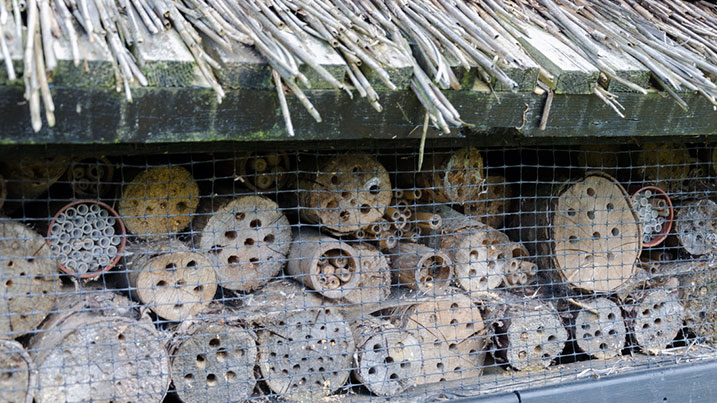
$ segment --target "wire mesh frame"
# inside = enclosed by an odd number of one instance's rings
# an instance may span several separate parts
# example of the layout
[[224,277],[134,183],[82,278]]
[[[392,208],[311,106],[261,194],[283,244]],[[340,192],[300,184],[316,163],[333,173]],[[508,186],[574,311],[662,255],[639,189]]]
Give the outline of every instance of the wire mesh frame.
[[[0,238],[3,296],[2,336],[22,343],[3,347],[3,392],[22,395],[29,390],[36,400],[219,401],[285,398],[306,400],[329,395],[342,400],[397,398],[413,399],[478,394],[659,364],[681,357],[713,358],[714,325],[715,145],[648,144],[641,148],[608,145],[582,148],[486,149],[428,149],[422,171],[416,171],[416,152],[404,149],[381,149],[368,153],[323,151],[208,154],[3,161],[4,201]],[[89,196],[117,210],[128,231],[123,259],[112,271],[82,282],[57,270],[58,253],[45,243],[51,218],[68,203]],[[639,191],[648,184],[662,189],[673,207],[672,231],[659,246],[643,247],[665,209],[656,195]]]

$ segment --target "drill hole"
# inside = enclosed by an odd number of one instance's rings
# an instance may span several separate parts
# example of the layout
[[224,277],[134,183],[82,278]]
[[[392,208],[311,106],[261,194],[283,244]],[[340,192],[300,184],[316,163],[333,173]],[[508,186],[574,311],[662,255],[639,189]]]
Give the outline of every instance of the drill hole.
[[226,231],[224,234],[226,238],[230,240],[234,240],[235,239],[237,235],[236,231],[232,231],[234,230],[230,231]]

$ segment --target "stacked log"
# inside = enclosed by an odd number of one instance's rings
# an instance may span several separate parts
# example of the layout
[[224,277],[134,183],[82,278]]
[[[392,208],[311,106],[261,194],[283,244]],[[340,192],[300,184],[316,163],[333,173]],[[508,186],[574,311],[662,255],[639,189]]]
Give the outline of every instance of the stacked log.
[[0,390],[2,394],[0,401],[9,403],[13,402],[20,403],[32,403],[36,387],[36,377],[33,366],[33,362],[21,344],[15,341],[5,340],[0,340],[0,377]]
[[335,299],[342,299],[350,292],[356,289],[360,278],[359,272],[361,267],[358,257],[359,253],[349,243],[324,235],[313,229],[303,227],[294,230],[293,237],[294,241],[289,252],[289,260],[287,264],[287,273],[307,286],[317,291],[328,298]]
[[56,182],[60,179],[67,169],[70,161],[64,157],[49,158],[25,159],[14,161],[3,161],[0,165],[0,172],[6,180],[7,192],[8,199],[33,199],[43,194]]
[[637,156],[636,163],[643,180],[651,183],[663,189],[669,194],[682,192],[683,179],[689,177],[690,166],[697,161],[690,154],[684,144],[678,144],[645,144]]
[[320,224],[322,228],[337,235],[343,235],[359,231],[380,220],[391,200],[392,191],[389,175],[383,166],[373,157],[363,154],[351,154],[331,158],[320,166],[316,174],[302,175],[299,179],[297,196],[300,209],[301,218],[310,223]]
[[692,201],[687,202],[681,206],[678,212],[676,226],[676,232],[681,245],[689,253],[696,256],[717,253],[717,203],[708,199]]
[[467,202],[464,207],[464,214],[479,221],[484,224],[496,229],[503,227],[506,216],[512,212],[514,192],[513,186],[506,182],[506,177],[495,175],[487,177],[485,183],[485,192],[479,194],[475,200]]
[[418,185],[422,187],[424,200],[434,203],[452,203],[463,204],[478,200],[481,194],[485,192],[485,177],[483,159],[479,151],[473,147],[467,147],[450,154],[438,154],[428,155],[423,171],[417,178]]
[[223,288],[248,292],[258,289],[280,272],[291,245],[291,231],[288,220],[275,202],[265,197],[253,195],[229,200],[215,200],[217,207],[213,213],[207,206],[201,209],[205,214],[197,219],[193,229],[199,233],[199,247],[213,255],[218,262],[216,271],[220,284]]
[[264,191],[282,189],[288,178],[287,172],[291,169],[289,158],[287,154],[283,152],[268,152],[266,153],[242,153],[236,156],[234,160],[234,175],[239,177],[243,184],[252,189],[260,192]]
[[401,328],[414,334],[420,343],[423,359],[422,373],[417,379],[417,385],[464,379],[473,379],[482,373],[485,357],[485,348],[488,340],[487,333],[480,310],[468,296],[453,288],[447,288],[444,293],[405,307],[396,308],[393,313],[395,323]]
[[539,189],[535,199],[523,198],[522,213],[516,226],[523,242],[538,259],[538,266],[542,268],[555,268],[549,272],[553,284],[566,284],[572,287],[590,292],[610,292],[629,280],[636,271],[635,263],[641,252],[642,231],[638,217],[624,188],[612,178],[603,173],[591,172],[581,179],[564,185],[553,195],[552,189]]
[[453,276],[452,269],[453,265],[448,255],[439,250],[434,249],[424,245],[414,243],[402,242],[391,253],[392,271],[398,285],[402,285],[427,293],[432,293],[449,285]]
[[628,329],[631,335],[631,341],[634,346],[638,346],[645,352],[658,354],[672,342],[681,330],[685,316],[685,311],[676,292],[664,289],[636,291],[623,299],[622,307],[627,321]]
[[505,267],[505,285],[509,287],[522,287],[534,283],[537,275],[537,266],[532,260],[526,247],[522,243],[516,242],[511,242],[508,246],[510,253],[510,258]]
[[37,373],[37,389],[34,399],[39,403],[66,401],[82,401],[90,397],[96,401],[108,401],[127,400],[147,402],[161,402],[164,398],[170,382],[169,358],[161,335],[155,328],[148,316],[140,316],[137,307],[125,298],[104,290],[98,292],[74,294],[69,289],[58,305],[58,310],[47,318],[30,342],[30,349]]
[[184,322],[175,335],[171,356],[171,376],[179,398],[186,403],[241,401],[248,399],[252,392],[256,383],[254,372],[258,353],[254,334],[239,324],[227,320],[223,317],[212,316],[210,312],[202,311],[201,319]]
[[127,277],[131,291],[140,301],[162,318],[172,321],[180,321],[197,315],[213,300],[217,287],[217,280],[214,268],[216,263],[206,254],[190,250],[188,246],[177,240],[171,239],[167,241],[157,241],[130,245],[126,259]]
[[574,341],[578,351],[583,352],[597,359],[608,359],[619,355],[624,347],[627,333],[620,307],[617,303],[606,297],[588,297],[569,301],[561,300],[557,306],[564,305],[561,309],[570,336]]
[[354,366],[353,373],[357,380],[369,389],[373,393],[380,396],[389,396],[398,394],[415,385],[422,371],[423,357],[418,339],[410,333],[402,331],[387,321],[376,318],[370,318],[352,323],[352,329],[356,342],[356,351],[354,355]]
[[384,300],[389,296],[391,288],[391,268],[388,260],[378,249],[371,245],[366,243],[355,243],[351,245],[357,252],[360,270],[358,283],[356,288],[352,290],[347,290],[343,297],[346,301],[361,304],[378,303]]
[[187,227],[199,204],[199,189],[190,172],[180,166],[161,166],[148,169],[137,175],[124,189],[118,210],[123,219],[128,230],[139,237],[151,239],[176,233]]
[[73,191],[75,198],[88,198],[95,199],[100,198],[107,194],[112,186],[112,180],[114,176],[114,165],[104,156],[99,156],[75,161],[71,164],[66,174],[67,179]]
[[0,220],[0,291],[3,296],[0,300],[0,334],[14,338],[33,331],[55,307],[57,294],[60,288],[57,263],[53,258],[46,242],[41,236],[18,222],[7,220]]

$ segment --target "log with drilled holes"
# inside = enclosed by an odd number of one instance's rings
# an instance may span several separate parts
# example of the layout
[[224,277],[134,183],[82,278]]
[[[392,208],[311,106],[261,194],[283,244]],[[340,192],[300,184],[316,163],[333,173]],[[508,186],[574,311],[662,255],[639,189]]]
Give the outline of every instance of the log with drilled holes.
[[54,157],[52,158],[24,159],[17,161],[3,161],[0,165],[0,173],[5,177],[7,189],[7,197],[10,199],[33,199],[43,194],[64,174],[68,167],[69,163],[69,159],[62,157]]
[[315,230],[306,227],[302,227],[293,231],[293,241],[289,254],[289,259],[287,265],[287,273],[299,281],[329,298],[335,299],[344,298],[347,293],[356,289],[360,278],[360,263],[358,258],[359,254],[349,243],[321,234]]
[[562,351],[568,339],[568,334],[557,312],[553,307],[538,300],[502,292],[498,294],[499,298],[490,302],[487,308],[488,317],[491,324],[492,338],[495,347],[494,356],[497,362],[507,363],[517,370],[530,370],[547,368],[551,363]]
[[674,340],[682,327],[685,316],[685,311],[675,290],[659,289],[655,290],[645,290],[637,291],[622,299],[622,308],[627,319],[628,330],[631,335],[631,343],[646,352],[658,354]]
[[54,308],[60,284],[57,262],[52,258],[50,250],[45,240],[39,235],[21,223],[3,219],[0,224],[0,292],[3,296],[0,301],[0,337],[15,338],[34,330]]
[[391,182],[386,169],[373,157],[363,154],[340,155],[329,159],[314,173],[300,176],[298,186],[298,199],[301,217],[307,222],[319,224],[326,230],[338,235],[343,235],[358,231],[381,219],[392,197]]
[[266,153],[240,153],[236,155],[233,161],[233,174],[238,177],[242,183],[252,190],[263,191],[281,189],[287,181],[288,177],[287,173],[291,168],[289,158],[287,154],[283,152],[268,152]]
[[512,198],[514,192],[512,184],[506,181],[505,177],[492,175],[486,178],[485,189],[485,193],[480,193],[475,200],[467,202],[464,206],[464,213],[474,219],[478,220],[482,223],[497,229],[503,227],[506,216],[512,212],[512,208],[513,202]]
[[576,298],[571,301],[561,299],[557,304],[568,330],[570,336],[577,346],[577,351],[581,351],[598,359],[607,359],[617,356],[624,347],[627,333],[619,305],[610,299],[604,297]]
[[216,271],[221,286],[230,290],[249,291],[258,289],[281,271],[291,244],[291,229],[288,221],[275,202],[263,196],[252,195],[229,200],[213,200],[214,210],[208,205],[200,207],[201,214],[193,224],[193,230],[199,233],[199,246],[201,250],[213,254],[218,262]]
[[505,265],[505,284],[510,287],[521,287],[533,283],[535,280],[537,272],[537,266],[532,260],[527,249],[522,243],[516,242],[511,242],[508,246],[508,250],[511,252]]
[[122,216],[127,229],[137,236],[144,238],[154,238],[179,232],[188,225],[199,204],[199,189],[190,172],[181,166],[160,166],[145,170],[139,174],[130,182],[126,185],[119,203],[118,213]]
[[30,351],[36,367],[38,389],[34,395],[37,403],[54,403],[60,401],[84,401],[89,397],[98,402],[123,401],[161,402],[165,397],[170,381],[169,359],[163,336],[156,330],[148,315],[141,316],[137,305],[132,303],[126,298],[106,290],[78,293],[68,288],[59,304],[57,313],[53,313],[42,325],[30,343]]
[[681,245],[686,251],[692,255],[703,255],[717,252],[717,203],[708,199],[703,199],[696,201],[691,201],[684,204],[679,208],[676,221],[676,232]]
[[433,299],[394,309],[394,321],[399,327],[414,334],[420,343],[423,356],[423,366],[421,374],[417,379],[417,385],[439,382],[447,380],[473,379],[481,374],[485,358],[485,349],[488,338],[480,310],[467,295],[454,288],[447,288],[444,294],[438,295]]
[[228,323],[220,317],[203,317],[199,319],[182,323],[174,338],[171,360],[171,376],[178,395],[181,400],[188,403],[243,401],[250,396],[256,383],[254,372],[258,354],[254,334],[237,323]]
[[4,391],[0,397],[0,402],[5,403],[32,403],[36,385],[36,376],[33,370],[34,365],[29,356],[21,344],[15,341],[5,340],[0,340],[0,377],[0,390]]
[[399,394],[415,384],[422,371],[423,357],[418,339],[410,333],[397,328],[387,321],[372,317],[350,324],[356,341],[356,351],[354,355],[353,373],[357,380],[365,386],[373,393],[380,396],[389,396]]
[[643,145],[643,149],[639,151],[635,161],[642,179],[647,182],[663,189],[672,197],[671,193],[680,193],[684,178],[688,178],[691,165],[697,160],[690,155],[689,149],[683,144],[674,143],[674,144],[667,143],[661,144],[649,143]]
[[359,304],[378,303],[386,299],[390,293],[391,289],[391,269],[388,259],[375,247],[366,243],[354,243],[351,245],[357,252],[360,271],[360,277],[356,288],[352,290],[347,290],[343,297],[346,301]]
[[449,256],[443,252],[420,244],[405,242],[400,242],[398,246],[391,251],[392,272],[395,278],[397,284],[407,286],[414,289],[425,292],[430,293],[443,288],[449,285],[453,276],[453,265]]
[[462,204],[478,200],[481,194],[485,192],[485,177],[483,159],[480,152],[475,147],[466,147],[450,154],[440,153],[428,155],[421,174],[417,178],[417,184],[423,187],[423,199],[430,202],[439,203],[455,203]]
[[355,343],[349,326],[342,315],[336,308],[322,304],[322,300],[296,284],[284,280],[267,284],[259,294],[252,295],[246,305],[254,314],[252,321],[256,329],[259,355],[259,367],[266,384],[274,393],[281,394],[284,399],[296,401],[307,401],[319,399],[332,393],[346,383],[352,366],[352,357],[355,350]]
[[205,253],[190,251],[188,246],[178,240],[170,238],[164,241],[157,240],[129,246],[126,260],[127,274],[130,289],[139,300],[162,318],[172,321],[179,321],[195,316],[211,302],[217,289],[217,280],[215,272],[215,261]]
[[589,172],[585,177],[573,182],[566,183],[555,192],[556,187],[548,186],[538,189],[536,198],[522,198],[521,214],[514,225],[519,238],[537,258],[537,264],[542,269],[553,269],[546,273],[549,277],[546,281],[594,292],[609,292],[616,289],[633,276],[636,270],[635,264],[642,250],[642,232],[639,221],[631,201],[623,187],[611,177],[601,172]]
[[115,167],[105,156],[99,156],[75,161],[71,164],[66,174],[67,180],[74,193],[75,198],[86,198],[97,199],[107,194],[112,187]]

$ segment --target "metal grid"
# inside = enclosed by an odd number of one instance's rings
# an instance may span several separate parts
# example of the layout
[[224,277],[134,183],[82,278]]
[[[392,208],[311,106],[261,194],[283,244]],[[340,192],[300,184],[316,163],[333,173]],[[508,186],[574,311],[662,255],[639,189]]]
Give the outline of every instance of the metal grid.
[[373,149],[368,151],[270,151],[128,156],[59,156],[3,160],[1,166],[0,267],[0,401],[179,401],[194,402],[296,400],[428,400],[496,393],[690,360],[714,359],[717,251],[717,149],[714,144],[648,144],[521,148],[428,148],[422,157],[412,148]]

